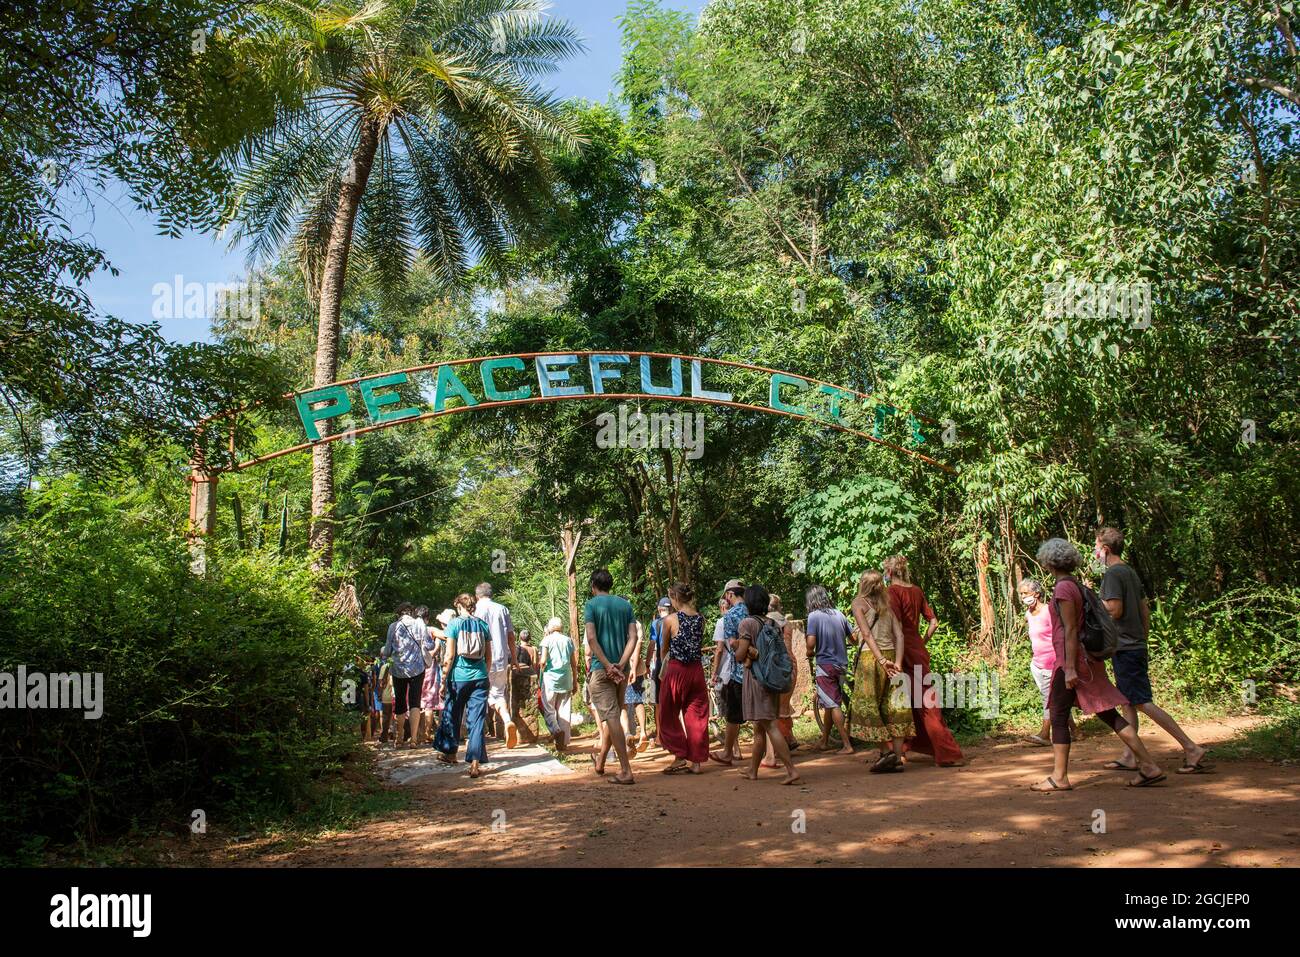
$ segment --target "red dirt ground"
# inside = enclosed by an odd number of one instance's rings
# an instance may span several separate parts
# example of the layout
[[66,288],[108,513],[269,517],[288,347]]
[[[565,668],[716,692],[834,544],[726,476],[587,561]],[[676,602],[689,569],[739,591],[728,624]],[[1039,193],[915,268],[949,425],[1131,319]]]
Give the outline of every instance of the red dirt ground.
[[[938,866],[1300,866],[1300,767],[1260,761],[1218,759],[1213,774],[1175,775],[1182,753],[1157,729],[1145,727],[1143,736],[1170,777],[1166,784],[1146,789],[1125,788],[1126,775],[1101,769],[1118,751],[1112,734],[1095,733],[1074,747],[1071,793],[1037,794],[1026,787],[1050,772],[1050,751],[1017,742],[990,742],[967,749],[968,766],[943,770],[918,757],[902,774],[868,775],[866,750],[853,757],[796,752],[802,786],[782,787],[774,770],[755,783],[742,779],[737,769],[710,764],[702,776],[664,776],[668,755],[653,750],[634,761],[635,787],[617,787],[586,768],[569,775],[523,780],[489,774],[476,782],[459,773],[433,774],[405,785],[415,796],[409,809],[350,831],[333,833],[287,851],[244,847],[216,853],[210,863],[284,867],[421,866]],[[1187,730],[1201,743],[1223,742],[1249,723],[1243,718],[1191,724]],[[1094,811],[1105,811],[1106,834],[1093,833]],[[805,813],[806,833],[793,832],[797,810]]]

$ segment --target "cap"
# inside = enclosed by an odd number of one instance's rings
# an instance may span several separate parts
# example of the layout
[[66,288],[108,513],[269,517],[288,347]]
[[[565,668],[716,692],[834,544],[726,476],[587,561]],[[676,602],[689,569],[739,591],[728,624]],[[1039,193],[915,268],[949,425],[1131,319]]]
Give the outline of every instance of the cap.
[[668,597],[662,597],[658,602],[658,607],[671,607],[671,602]]
[[723,588],[723,594],[733,590],[741,590],[745,587],[743,582],[738,579],[730,579]]

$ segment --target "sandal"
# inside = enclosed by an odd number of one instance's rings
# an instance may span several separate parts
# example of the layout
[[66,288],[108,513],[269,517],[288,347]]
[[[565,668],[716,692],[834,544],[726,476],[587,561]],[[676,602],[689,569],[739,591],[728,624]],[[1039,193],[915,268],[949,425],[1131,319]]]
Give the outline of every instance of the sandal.
[[1139,780],[1135,781],[1129,781],[1127,787],[1148,787],[1166,780],[1167,775],[1162,773],[1149,777],[1139,770]]
[[870,773],[885,773],[896,769],[901,770],[897,753],[890,751],[883,754],[873,763],[869,769]]
[[715,752],[709,751],[709,759],[725,766],[733,766],[734,762],[731,760],[725,760],[716,756]]
[[1138,767],[1125,765],[1118,761],[1110,761],[1103,765],[1103,769],[1113,771],[1140,772]]
[[1037,792],[1044,793],[1056,791],[1068,791],[1073,790],[1073,786],[1063,787],[1057,784],[1053,778],[1049,776],[1044,781],[1030,786],[1030,790]]
[[1178,774],[1190,774],[1207,773],[1213,770],[1215,765],[1211,763],[1207,763],[1207,759],[1210,753],[1207,748],[1201,758],[1193,764],[1189,764],[1185,757],[1182,765],[1177,771]]
[[589,758],[593,766],[593,770],[599,775],[604,775],[605,771],[602,767],[600,767],[595,753],[589,753]]
[[688,772],[691,769],[689,763],[683,763],[671,765],[663,769],[661,773],[669,775],[684,773]]

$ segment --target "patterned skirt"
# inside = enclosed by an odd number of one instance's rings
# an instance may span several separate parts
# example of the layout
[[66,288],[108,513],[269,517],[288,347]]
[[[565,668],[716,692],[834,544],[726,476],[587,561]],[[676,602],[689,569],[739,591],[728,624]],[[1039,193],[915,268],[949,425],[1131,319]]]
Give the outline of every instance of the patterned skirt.
[[913,715],[904,676],[898,676],[892,684],[884,668],[865,647],[858,656],[852,695],[851,716],[854,734],[866,741],[879,741],[889,738],[907,738],[915,734]]

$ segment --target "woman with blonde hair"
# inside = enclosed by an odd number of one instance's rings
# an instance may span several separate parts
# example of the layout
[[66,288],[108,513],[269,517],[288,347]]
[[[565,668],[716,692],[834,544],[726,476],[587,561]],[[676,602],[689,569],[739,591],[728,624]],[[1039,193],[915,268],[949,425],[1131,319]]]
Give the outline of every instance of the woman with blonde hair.
[[[884,561],[883,568],[888,585],[887,593],[890,610],[899,620],[903,635],[903,651],[902,662],[906,679],[915,688],[925,688],[929,683],[924,680],[931,672],[930,658],[926,645],[939,625],[922,589],[911,582],[907,558],[895,554]],[[918,702],[913,694],[912,709],[916,734],[904,743],[909,751],[933,756],[936,765],[942,767],[962,766],[965,762],[962,752],[944,721],[941,706],[927,705],[924,694]],[[929,622],[924,638],[920,633],[918,623],[922,616]]]
[[538,656],[544,718],[559,753],[566,752],[571,736],[572,701],[575,677],[578,672],[576,643],[563,632],[563,621],[558,617],[552,617],[546,624]]
[[902,671],[905,640],[899,618],[890,610],[886,585],[882,573],[871,569],[861,576],[857,594],[851,602],[851,612],[856,625],[860,645],[856,668],[851,712],[854,723],[862,729],[862,738],[881,741],[880,754],[869,770],[875,773],[904,771],[904,740],[916,733],[906,679]]

